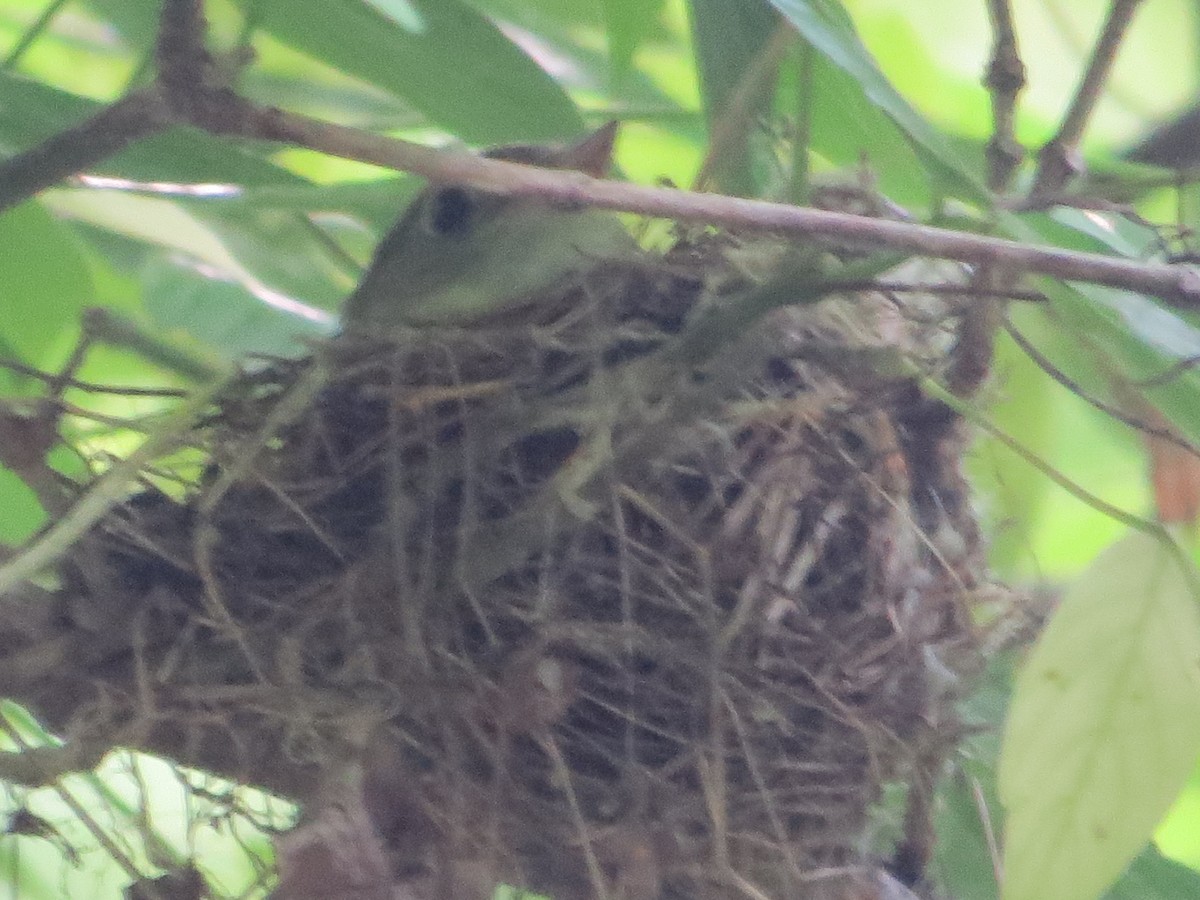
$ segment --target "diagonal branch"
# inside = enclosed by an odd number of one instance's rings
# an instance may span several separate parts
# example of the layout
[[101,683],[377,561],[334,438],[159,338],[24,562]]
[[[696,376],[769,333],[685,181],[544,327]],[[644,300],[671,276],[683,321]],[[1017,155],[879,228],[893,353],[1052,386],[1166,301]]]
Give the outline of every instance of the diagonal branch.
[[[70,172],[86,167],[171,122],[196,126],[215,134],[275,141],[417,174],[434,181],[460,183],[497,194],[534,196],[578,206],[593,206],[660,217],[808,236],[834,237],[922,255],[982,265],[1001,265],[1018,271],[1110,286],[1152,295],[1179,306],[1200,307],[1200,271],[1191,266],[1144,263],[1106,255],[1082,253],[912,223],[727,196],[598,180],[579,172],[542,169],[454,150],[441,150],[365,132],[247,101],[223,84],[202,45],[203,20],[199,0],[166,0],[158,55],[162,72],[156,89],[131,94],[83,125],[0,165],[0,210]],[[98,147],[76,147],[84,130],[105,137]],[[40,178],[32,163],[39,160],[47,169]]]
[[1044,200],[1058,195],[1066,185],[1081,169],[1078,147],[1083,132],[1108,78],[1122,40],[1138,7],[1142,0],[1113,0],[1105,25],[1071,105],[1055,137],[1043,147],[1039,154],[1039,164],[1030,193],[1030,200]]
[[71,175],[88,169],[144,138],[165,130],[172,124],[170,113],[155,89],[133,91],[77,126],[62,131],[36,146],[4,161],[0,166],[0,213]]

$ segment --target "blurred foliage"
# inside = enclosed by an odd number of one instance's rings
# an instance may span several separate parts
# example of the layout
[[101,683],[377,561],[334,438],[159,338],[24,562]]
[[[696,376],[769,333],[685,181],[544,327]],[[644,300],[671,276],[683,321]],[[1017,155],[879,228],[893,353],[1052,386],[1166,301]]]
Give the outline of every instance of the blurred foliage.
[[[938,221],[950,209],[978,228],[1037,243],[1152,260],[1175,248],[1156,231],[1104,213],[1013,214],[994,205],[983,189],[983,144],[990,132],[990,98],[980,82],[992,42],[984,5],[951,0],[763,0],[596,0],[210,0],[211,45],[222,53],[253,47],[254,61],[236,74],[238,89],[255,100],[358,127],[439,144],[485,145],[566,137],[613,117],[622,120],[618,168],[635,181],[692,184],[747,72],[775,40],[783,18],[802,38],[778,56],[778,81],[745,97],[750,127],[738,128],[711,174],[716,189],[771,198],[804,196],[799,177],[866,167],[879,188],[917,220]],[[251,353],[302,353],[305,340],[336,328],[336,312],[379,236],[416,186],[412,178],[302,150],[223,140],[179,129],[140,144],[0,217],[0,355],[47,372],[61,367],[79,338],[83,308],[95,305],[123,313],[158,340],[213,367]],[[79,120],[150,76],[158,0],[0,0],[0,155],[12,155]],[[1052,302],[1012,310],[1013,326],[1088,396],[1114,402],[1114,386],[1155,376],[1200,353],[1198,318],[1126,293],[1038,281]],[[1136,434],[1045,373],[1007,337],[1001,337],[987,409],[993,421],[1056,470],[1106,502],[1139,514],[1151,513],[1144,452]],[[1123,164],[1120,153],[1198,92],[1200,14],[1189,0],[1162,0],[1141,9],[1083,144],[1090,169],[1128,179],[1140,210],[1151,219],[1177,215],[1169,180]],[[1019,583],[1062,583],[1123,532],[1123,525],[1055,485],[995,440],[984,436],[971,460],[999,575]],[[1018,107],[1017,137],[1033,150],[1050,137],[1074,89],[1108,3],[1012,0],[1029,86]],[[996,750],[983,739],[971,746],[946,795],[938,870],[959,899],[997,896],[981,811],[1000,823],[991,782]],[[123,877],[100,852],[65,869],[52,865],[53,841],[24,837],[0,841],[0,879],[13,878],[27,897],[115,895]],[[192,386],[190,372],[127,350],[98,348],[77,375],[90,382],[170,389]],[[98,451],[117,452],[132,439],[124,428],[161,409],[161,400],[87,397],[95,418],[70,422]],[[1109,896],[1149,898],[1200,894],[1191,872],[1147,850]],[[1199,377],[1190,369],[1143,394],[1187,437],[1200,440]],[[1200,865],[1200,773],[1159,832],[1163,853]],[[45,519],[27,487],[0,469],[0,540],[13,546]],[[174,838],[234,894],[246,874],[220,873],[220,830]],[[1012,676],[1006,659],[974,711],[993,737]],[[4,368],[0,391],[11,399],[36,395],[40,383]],[[75,821],[69,809],[41,812],[57,824]],[[1194,199],[1180,226],[1194,227],[1200,205]],[[797,153],[789,142],[798,132],[808,141]]]

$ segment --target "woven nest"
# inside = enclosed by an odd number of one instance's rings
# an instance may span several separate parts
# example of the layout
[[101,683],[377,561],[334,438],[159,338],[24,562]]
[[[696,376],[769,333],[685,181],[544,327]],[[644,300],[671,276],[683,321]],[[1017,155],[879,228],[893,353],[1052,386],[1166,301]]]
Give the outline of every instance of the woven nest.
[[923,794],[957,737],[950,712],[957,676],[975,664],[966,600],[979,579],[979,542],[960,468],[962,423],[908,380],[873,371],[871,349],[894,348],[936,370],[947,354],[954,309],[944,301],[870,292],[771,312],[739,338],[706,353],[682,352],[691,323],[735,299],[747,283],[738,240],[708,237],[682,242],[661,259],[602,263],[518,316],[486,325],[336,339],[303,362],[274,361],[237,381],[189,438],[208,463],[184,488],[157,477],[80,542],[62,568],[55,624],[62,651],[15,692],[76,741],[144,748],[300,798],[325,831],[282,846],[283,896],[305,896],[303,882],[378,869],[408,897],[486,898],[500,881],[567,898],[841,897],[855,868],[867,864],[869,818],[885,784],[898,781]]

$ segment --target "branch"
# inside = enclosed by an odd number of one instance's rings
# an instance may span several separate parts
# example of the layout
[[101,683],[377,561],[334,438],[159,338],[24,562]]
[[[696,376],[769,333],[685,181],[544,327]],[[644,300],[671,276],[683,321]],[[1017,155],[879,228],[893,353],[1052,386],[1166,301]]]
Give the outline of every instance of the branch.
[[756,54],[734,88],[729,93],[710,126],[709,146],[701,167],[692,184],[698,191],[712,186],[713,179],[723,167],[728,168],[732,153],[746,154],[748,145],[748,137],[754,125],[754,117],[774,83],[780,62],[798,38],[796,30],[780,16],[778,23],[770,38]]
[[988,5],[994,36],[992,56],[984,83],[991,95],[993,118],[992,135],[984,149],[988,164],[988,186],[992,191],[1001,192],[1007,188],[1012,176],[1024,157],[1024,150],[1014,137],[1014,122],[1016,101],[1026,82],[1025,68],[1020,58],[1009,0],[989,0]]
[[0,212],[78,172],[85,170],[125,149],[137,141],[169,128],[171,121],[169,112],[154,89],[132,92],[79,125],[56,134],[39,145],[6,160],[0,167]]
[[[1027,245],[1020,242],[915,224],[748,199],[599,180],[579,172],[541,169],[453,150],[437,150],[414,143],[372,134],[252,103],[221,84],[208,68],[197,76],[197,59],[212,67],[201,46],[203,21],[198,0],[166,0],[159,57],[164,73],[157,93],[132,95],[114,105],[129,114],[129,106],[147,105],[139,115],[130,116],[132,131],[119,141],[112,135],[108,145],[119,150],[143,133],[149,123],[158,128],[160,112],[176,122],[191,124],[216,134],[275,141],[421,175],[433,181],[459,183],[500,195],[535,196],[571,205],[607,208],[651,216],[800,235],[841,238],[930,257],[951,259],[982,266],[997,265],[1062,279],[1094,283],[1152,295],[1179,306],[1200,307],[1200,271],[1190,266],[1150,264],[1109,256]],[[53,145],[60,154],[67,139],[62,135],[0,167],[0,185],[10,180],[12,165]],[[97,161],[103,154],[79,151],[56,160],[56,178],[66,173],[66,160]],[[92,120],[113,115],[113,108]]]
[[[356,142],[350,157],[415,172],[433,180],[460,183],[498,194],[536,196],[557,202],[621,210],[652,216],[803,235],[840,238],[932,257],[956,260],[979,265],[1000,265],[1070,281],[1090,282],[1156,296],[1173,305],[1200,307],[1200,272],[1192,266],[1151,264],[1111,256],[1028,245],[1021,242],[922,225],[748,199],[597,180],[578,173],[546,170],[455,152],[442,152],[344,130]],[[331,144],[320,148],[332,153]]]
[[186,438],[195,421],[208,409],[212,400],[226,384],[226,380],[220,380],[209,385],[164,417],[135,451],[113,466],[90,486],[66,514],[58,519],[15,556],[0,561],[0,597],[18,588],[22,583],[48,568],[106,514],[126,497],[129,487],[148,464],[157,458],[177,448]]
[[1030,194],[1030,200],[1040,200],[1058,195],[1066,185],[1082,168],[1079,158],[1078,147],[1083,131],[1107,80],[1123,37],[1141,0],[1113,0],[1105,25],[1075,96],[1057,134],[1039,153],[1039,165]]

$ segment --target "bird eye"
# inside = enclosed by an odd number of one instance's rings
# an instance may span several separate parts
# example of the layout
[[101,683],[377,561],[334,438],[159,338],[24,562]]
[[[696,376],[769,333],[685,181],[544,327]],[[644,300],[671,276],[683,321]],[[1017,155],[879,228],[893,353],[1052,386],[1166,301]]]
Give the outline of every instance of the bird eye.
[[426,226],[433,234],[447,236],[457,236],[466,232],[470,227],[477,205],[475,199],[469,191],[461,187],[450,186],[436,189],[430,196],[426,219]]

